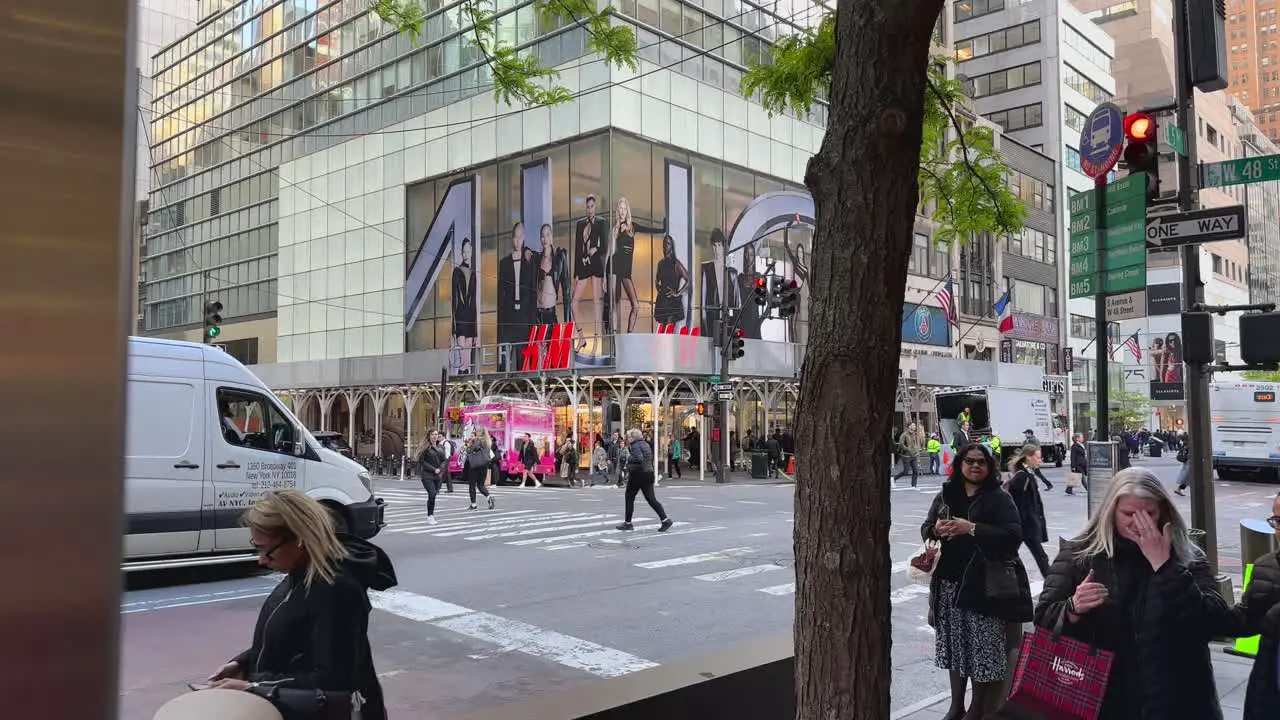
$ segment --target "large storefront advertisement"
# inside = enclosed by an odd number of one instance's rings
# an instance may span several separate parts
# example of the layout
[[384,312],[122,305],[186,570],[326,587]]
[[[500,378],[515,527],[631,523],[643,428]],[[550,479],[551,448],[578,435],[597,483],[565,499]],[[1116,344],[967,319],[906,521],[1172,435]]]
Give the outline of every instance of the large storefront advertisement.
[[903,307],[902,316],[902,342],[951,347],[950,325],[941,309],[936,307],[917,304],[908,304]]
[[1150,385],[1150,399],[1176,401],[1185,399],[1181,328],[1181,286],[1177,282],[1148,286],[1148,313],[1146,342],[1139,345],[1145,348],[1148,356],[1145,367]]
[[[729,304],[731,321],[751,339],[802,343],[806,335],[808,259],[813,222],[813,203],[806,191],[763,176],[615,132],[581,139],[529,156],[514,158],[409,187],[404,325],[407,350],[449,349],[452,374],[613,365],[613,337],[626,333],[718,334],[721,302]],[[751,297],[758,278],[768,275],[798,282],[802,293],[799,313],[788,318],[765,317]]]

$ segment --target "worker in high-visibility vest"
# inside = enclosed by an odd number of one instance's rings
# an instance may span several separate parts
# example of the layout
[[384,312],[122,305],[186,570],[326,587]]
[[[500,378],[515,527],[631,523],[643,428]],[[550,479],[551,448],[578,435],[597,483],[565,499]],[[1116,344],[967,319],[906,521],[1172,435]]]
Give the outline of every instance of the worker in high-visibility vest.
[[926,450],[930,458],[930,474],[937,475],[940,473],[942,463],[941,456],[942,444],[937,433],[932,433],[926,443]]
[[1001,458],[1001,452],[1002,444],[999,436],[993,435],[989,439],[989,446],[991,449],[995,458],[999,461]]
[[966,406],[957,418],[958,424],[962,427],[966,424],[971,424],[971,409]]

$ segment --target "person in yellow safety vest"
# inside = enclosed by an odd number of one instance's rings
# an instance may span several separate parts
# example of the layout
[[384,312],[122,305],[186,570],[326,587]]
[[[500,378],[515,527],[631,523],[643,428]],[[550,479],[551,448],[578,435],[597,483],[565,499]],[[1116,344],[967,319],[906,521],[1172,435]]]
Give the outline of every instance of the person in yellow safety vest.
[[992,450],[995,457],[999,460],[1001,457],[1001,450],[1002,444],[1000,439],[998,436],[992,435],[989,439],[989,445]]
[[959,414],[957,420],[958,424],[963,427],[966,424],[971,424],[971,409],[967,407]]
[[940,474],[941,468],[941,454],[942,444],[937,433],[932,433],[929,438],[926,444],[926,450],[930,458],[930,475],[936,475]]

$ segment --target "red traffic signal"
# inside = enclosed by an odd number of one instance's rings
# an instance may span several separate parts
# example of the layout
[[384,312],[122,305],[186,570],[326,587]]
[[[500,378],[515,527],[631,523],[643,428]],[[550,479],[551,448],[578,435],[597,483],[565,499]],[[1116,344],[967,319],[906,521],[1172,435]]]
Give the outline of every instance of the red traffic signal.
[[754,279],[753,296],[756,304],[762,307],[768,304],[768,283],[766,278],[762,276],[758,276]]
[[738,339],[742,339],[746,337],[746,332],[742,329],[736,329],[734,332],[734,337]]
[[1131,142],[1147,142],[1154,139],[1156,126],[1155,122],[1149,115],[1139,112],[1128,114],[1124,121],[1123,128],[1127,140]]

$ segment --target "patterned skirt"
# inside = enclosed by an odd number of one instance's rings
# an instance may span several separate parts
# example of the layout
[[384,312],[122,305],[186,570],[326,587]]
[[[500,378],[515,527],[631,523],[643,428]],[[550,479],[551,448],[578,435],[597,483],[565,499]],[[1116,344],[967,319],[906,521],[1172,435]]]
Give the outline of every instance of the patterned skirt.
[[981,683],[1003,681],[1008,674],[1008,654],[1006,644],[1006,621],[957,607],[955,601],[959,588],[959,583],[939,579],[935,606],[936,650],[935,663],[939,668],[955,672]]

